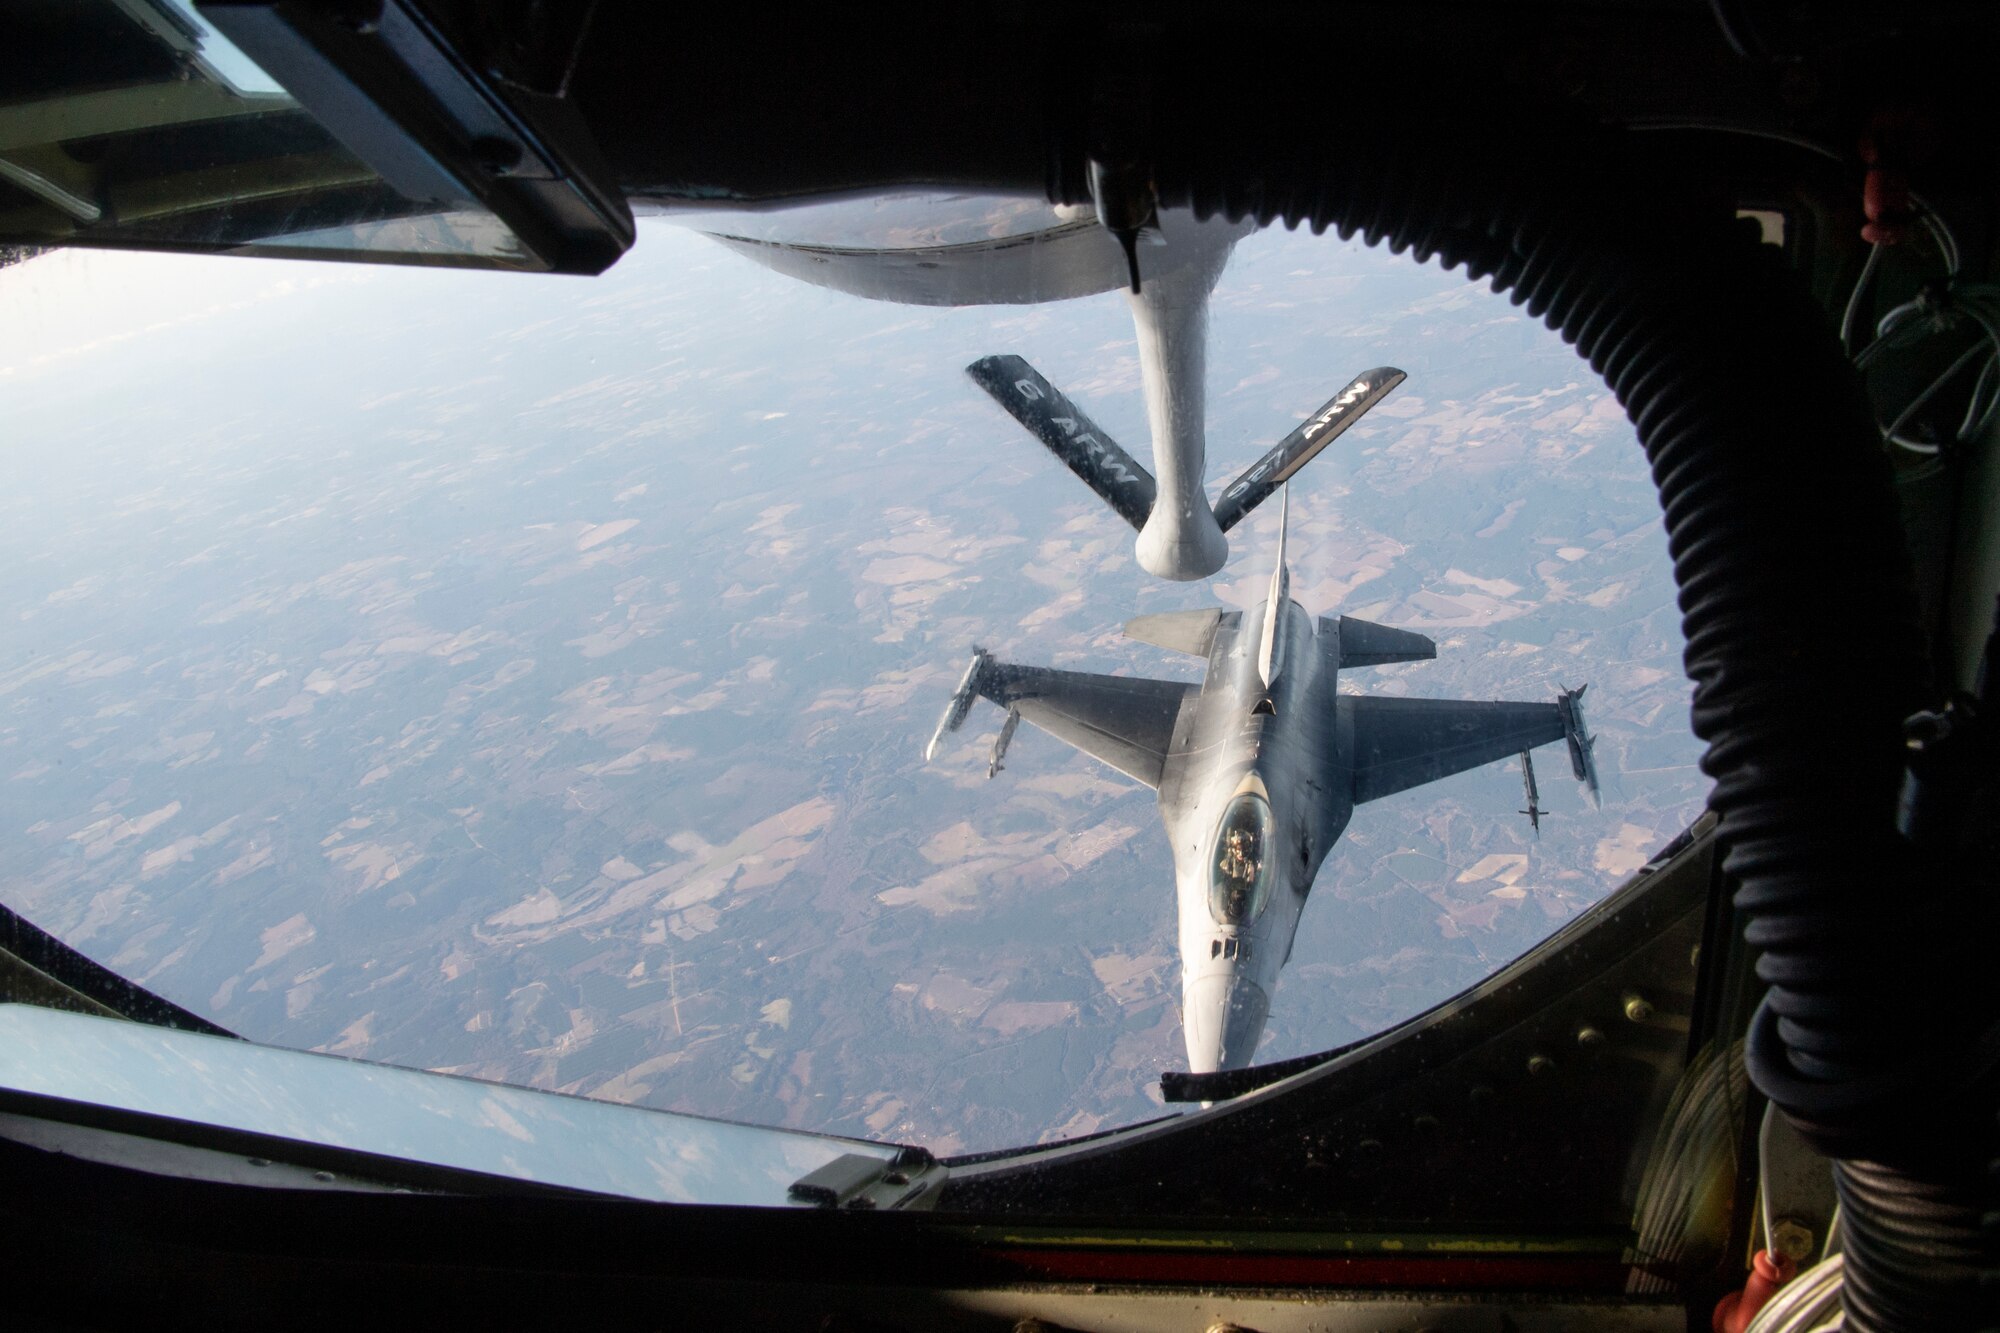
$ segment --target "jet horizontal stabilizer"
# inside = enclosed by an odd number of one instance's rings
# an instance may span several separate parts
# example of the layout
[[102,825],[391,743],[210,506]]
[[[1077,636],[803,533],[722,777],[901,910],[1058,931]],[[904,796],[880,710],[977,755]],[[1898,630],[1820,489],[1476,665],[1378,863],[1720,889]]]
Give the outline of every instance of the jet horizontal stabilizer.
[[1340,668],[1360,667],[1435,659],[1436,649],[1434,641],[1424,635],[1347,616],[1342,616],[1330,624],[1326,617],[1321,619],[1321,633],[1333,630],[1339,650],[1338,664]]
[[1216,523],[1226,533],[1407,378],[1404,371],[1391,367],[1379,367],[1362,373],[1234,481],[1214,508]]
[[966,374],[1136,530],[1144,528],[1158,494],[1154,477],[1020,356],[998,355],[978,360],[966,367]]
[[990,654],[983,649],[975,646],[972,657],[959,684],[947,705],[925,750],[924,756],[927,763],[934,758],[946,734],[957,731],[962,725],[974,700],[979,696],[982,680],[993,660]]

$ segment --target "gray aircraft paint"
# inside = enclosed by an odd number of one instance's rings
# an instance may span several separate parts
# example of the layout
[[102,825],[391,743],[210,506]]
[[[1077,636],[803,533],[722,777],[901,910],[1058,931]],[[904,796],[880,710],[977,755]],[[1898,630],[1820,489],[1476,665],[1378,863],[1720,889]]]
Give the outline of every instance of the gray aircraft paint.
[[[1281,559],[1267,601],[1245,612],[1206,609],[1141,617],[1125,626],[1128,636],[1206,658],[1206,675],[1197,684],[1054,670],[999,662],[980,649],[925,751],[930,759],[946,733],[959,728],[974,697],[990,699],[1011,712],[988,768],[997,773],[1016,715],[1155,789],[1175,863],[1184,1035],[1191,1073],[1203,1074],[1250,1064],[1314,879],[1356,805],[1548,744],[1568,741],[1575,775],[1595,792],[1596,784],[1576,689],[1548,703],[1435,700],[1340,695],[1339,670],[1435,657],[1435,646],[1423,636],[1350,618],[1314,618],[1290,597]],[[1257,868],[1248,875],[1228,876],[1225,817],[1266,804],[1270,819],[1249,848]],[[1243,911],[1230,911],[1231,894],[1268,871],[1268,892],[1244,889]]]

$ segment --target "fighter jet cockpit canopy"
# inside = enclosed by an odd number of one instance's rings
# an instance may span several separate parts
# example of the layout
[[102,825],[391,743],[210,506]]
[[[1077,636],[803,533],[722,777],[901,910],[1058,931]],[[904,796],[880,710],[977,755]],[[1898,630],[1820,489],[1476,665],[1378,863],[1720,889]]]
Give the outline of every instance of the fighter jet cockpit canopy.
[[1210,867],[1210,909],[1217,923],[1242,927],[1253,923],[1263,912],[1269,900],[1274,874],[1272,847],[1274,822],[1269,802],[1256,791],[1243,791],[1231,799],[1218,825]]

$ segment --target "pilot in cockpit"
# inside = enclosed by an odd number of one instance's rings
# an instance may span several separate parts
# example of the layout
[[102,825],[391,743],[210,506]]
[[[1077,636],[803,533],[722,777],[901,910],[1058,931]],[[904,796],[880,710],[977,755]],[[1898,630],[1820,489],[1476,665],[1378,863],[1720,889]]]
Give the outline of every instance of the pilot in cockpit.
[[1259,870],[1256,839],[1251,831],[1239,827],[1229,829],[1225,835],[1223,852],[1218,863],[1218,870],[1228,883],[1226,901],[1227,913],[1231,919],[1239,919],[1247,906],[1249,894]]

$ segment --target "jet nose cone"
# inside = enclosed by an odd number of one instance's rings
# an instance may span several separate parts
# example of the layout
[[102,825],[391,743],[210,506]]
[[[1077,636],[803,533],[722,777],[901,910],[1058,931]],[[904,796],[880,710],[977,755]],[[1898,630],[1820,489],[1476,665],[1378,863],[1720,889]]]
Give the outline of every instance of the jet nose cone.
[[1184,992],[1184,1034],[1192,1073],[1208,1073],[1250,1065],[1268,1013],[1269,998],[1258,984],[1242,976],[1210,975],[1195,979]]

